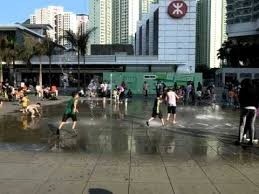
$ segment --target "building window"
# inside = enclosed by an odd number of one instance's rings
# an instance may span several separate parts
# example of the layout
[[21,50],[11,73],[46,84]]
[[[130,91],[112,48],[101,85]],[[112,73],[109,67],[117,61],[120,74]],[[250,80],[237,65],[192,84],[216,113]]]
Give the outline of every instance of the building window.
[[240,78],[252,78],[252,74],[250,73],[240,73]]
[[154,13],[154,21],[153,36],[154,34],[153,41],[153,53],[154,55],[158,55],[158,40],[159,36],[158,38],[159,30],[159,9],[157,9]]

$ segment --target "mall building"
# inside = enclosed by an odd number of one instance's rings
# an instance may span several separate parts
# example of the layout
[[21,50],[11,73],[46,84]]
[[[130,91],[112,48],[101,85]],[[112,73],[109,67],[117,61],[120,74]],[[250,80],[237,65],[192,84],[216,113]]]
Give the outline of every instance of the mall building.
[[46,55],[40,58],[36,56],[31,59],[31,69],[22,61],[16,61],[16,71],[17,83],[21,82],[25,79],[29,79],[38,80],[40,64],[41,62],[43,69],[43,83],[48,84],[50,76],[53,83],[59,86],[61,76],[65,74],[69,75],[74,80],[79,80],[82,85],[87,85],[92,77],[96,75],[110,81],[110,76],[112,76],[113,84],[118,85],[121,81],[125,81],[130,87],[135,94],[142,92],[142,85],[145,80],[150,86],[154,86],[158,80],[162,81],[168,86],[172,85],[176,82],[180,85],[186,85],[188,81],[192,81],[196,84],[202,81],[202,74],[195,74],[196,19],[196,0],[161,0],[156,4],[151,4],[149,12],[142,16],[142,20],[138,22],[134,48],[135,54],[130,55],[125,52],[112,52],[113,54],[107,54],[84,56],[79,56],[79,62],[76,53],[63,51],[63,54],[53,54],[51,57],[51,64],[49,63],[50,59]]
[[[259,45],[259,0],[227,0],[227,31],[229,39],[235,45]],[[234,80],[242,81],[242,80],[247,78],[251,79],[255,79],[259,80],[259,68],[254,68],[249,67],[231,68],[222,68],[216,72],[216,81],[219,85],[223,85],[227,82],[230,82]],[[257,63],[255,67],[259,67]]]
[[160,0],[158,4],[151,4],[149,13],[143,16],[141,21],[139,22],[135,38],[135,51],[136,55],[143,56],[158,56],[158,61],[162,63],[166,62],[175,65],[175,71],[178,73],[195,73],[195,58],[196,36],[196,0],[179,0]]

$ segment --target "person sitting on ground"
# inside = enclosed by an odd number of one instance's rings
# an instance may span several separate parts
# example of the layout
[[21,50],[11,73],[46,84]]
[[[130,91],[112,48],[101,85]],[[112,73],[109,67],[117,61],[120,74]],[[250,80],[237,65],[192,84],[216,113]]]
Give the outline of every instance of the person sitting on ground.
[[29,105],[26,109],[26,113],[29,113],[33,119],[35,117],[37,116],[35,115],[40,116],[41,116],[40,110],[41,106],[41,103],[36,103],[38,104],[33,104]]
[[58,90],[56,86],[54,85],[52,85],[50,91],[50,92],[55,94],[56,98],[58,95]]
[[50,88],[49,87],[45,87],[43,90],[43,99],[49,99],[50,97]]

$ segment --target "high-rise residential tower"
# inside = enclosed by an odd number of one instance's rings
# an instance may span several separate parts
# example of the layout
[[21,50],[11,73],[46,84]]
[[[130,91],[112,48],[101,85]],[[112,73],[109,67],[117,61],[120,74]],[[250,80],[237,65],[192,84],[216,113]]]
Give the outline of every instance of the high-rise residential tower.
[[258,36],[259,32],[259,0],[237,0],[239,1],[228,0],[227,3],[227,31],[229,35],[229,37],[240,37],[257,36]]
[[60,14],[57,14],[56,17],[56,39],[58,43],[68,48],[72,47],[71,46],[71,42],[70,44],[65,38],[61,38],[65,36],[64,35],[65,31],[71,30],[72,31],[75,33],[76,33],[78,29],[77,22],[76,14],[75,14],[71,12],[64,12]]
[[89,5],[89,16],[90,26],[91,28],[95,27],[96,29],[91,35],[91,44],[111,44],[112,42],[112,0],[90,0]]
[[89,16],[85,14],[78,14],[76,15],[77,25],[77,29],[81,31],[82,32],[86,32],[89,28]]
[[63,7],[55,6],[49,6],[46,8],[36,9],[34,14],[30,16],[30,23],[33,24],[48,24],[52,26],[53,30],[50,30],[49,33],[50,38],[52,38],[54,42],[55,41],[57,40],[56,37],[56,30],[55,32],[56,26],[56,15],[61,14],[64,12],[64,8]]
[[197,30],[196,37],[196,65],[202,65],[206,66],[210,68],[220,68],[220,61],[217,56],[218,51],[221,47],[222,44],[227,37],[226,34],[226,0],[198,0],[197,5],[197,19],[196,32]]
[[134,42],[134,35],[136,31],[137,22],[139,19],[139,1],[137,0],[113,0],[113,5],[112,14],[113,18],[112,27],[112,33],[113,31],[112,39],[114,44],[133,44]]
[[159,2],[159,0],[139,0],[140,6],[139,5],[140,10],[139,8],[140,12],[140,21],[142,18],[142,14],[146,14],[149,13],[150,4],[160,3]]
[[81,14],[77,15],[72,12],[65,12],[63,7],[53,6],[48,6],[50,7],[35,10],[34,14],[30,16],[30,23],[33,24],[48,24],[52,26],[52,30],[49,30],[48,33],[49,37],[54,41],[66,47],[71,47],[70,43],[67,42],[67,40],[63,39],[64,34],[66,30],[71,30],[75,33],[77,33],[79,27],[83,27],[85,31],[87,26],[88,20],[88,16],[84,15]]

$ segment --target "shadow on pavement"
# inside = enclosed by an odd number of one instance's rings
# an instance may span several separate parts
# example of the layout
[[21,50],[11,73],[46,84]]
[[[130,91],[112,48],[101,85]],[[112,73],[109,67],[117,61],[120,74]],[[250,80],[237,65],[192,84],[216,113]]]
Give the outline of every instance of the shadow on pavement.
[[112,192],[102,189],[97,189],[93,188],[95,189],[89,189],[89,194],[114,194]]

